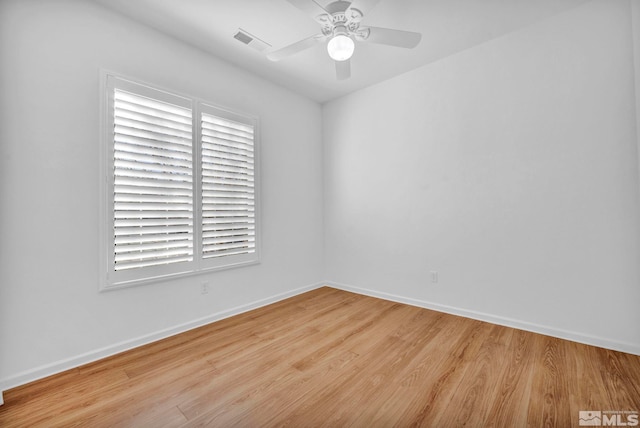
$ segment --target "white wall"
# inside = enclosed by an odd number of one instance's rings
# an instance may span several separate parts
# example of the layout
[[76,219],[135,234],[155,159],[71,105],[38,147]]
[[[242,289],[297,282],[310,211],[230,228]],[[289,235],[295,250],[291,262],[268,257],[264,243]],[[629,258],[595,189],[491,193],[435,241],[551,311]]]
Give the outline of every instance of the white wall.
[[[317,104],[86,1],[1,0],[0,11],[0,391],[11,386],[155,337],[223,311],[273,297],[279,298],[322,279],[322,216],[321,107]],[[261,117],[263,262],[255,266],[102,293],[98,293],[99,71],[101,67]],[[208,295],[200,295],[199,284],[206,280],[212,285]]]
[[[325,156],[325,219],[326,279],[352,289],[592,343],[640,353],[639,202],[632,35],[629,1],[595,0],[573,10],[327,104],[323,107]],[[439,284],[430,284],[429,271],[439,271]]]
[[[640,2],[635,1],[631,1],[632,22],[633,36],[634,59],[635,77],[636,116],[636,133],[638,148],[638,165],[640,165]],[[640,179],[640,173],[639,175],[639,181]]]

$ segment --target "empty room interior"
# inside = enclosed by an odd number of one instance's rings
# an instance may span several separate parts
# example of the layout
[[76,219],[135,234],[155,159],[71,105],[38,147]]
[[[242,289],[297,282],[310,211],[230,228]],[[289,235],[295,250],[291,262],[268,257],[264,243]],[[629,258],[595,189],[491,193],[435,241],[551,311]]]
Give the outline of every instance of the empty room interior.
[[0,427],[255,427],[268,426],[439,427],[638,426],[640,401],[640,0],[62,0],[0,0]]

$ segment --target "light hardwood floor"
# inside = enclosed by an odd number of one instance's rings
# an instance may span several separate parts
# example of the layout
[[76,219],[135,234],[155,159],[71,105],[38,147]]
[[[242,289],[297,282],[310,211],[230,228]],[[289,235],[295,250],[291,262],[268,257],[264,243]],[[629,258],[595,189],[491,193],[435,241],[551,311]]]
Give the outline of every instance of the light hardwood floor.
[[0,407],[0,427],[228,427],[288,426],[293,427],[344,426],[365,427],[417,426],[438,427],[509,427],[578,426],[579,410],[640,411],[640,357],[585,345],[328,288],[322,288],[5,392],[5,405]]

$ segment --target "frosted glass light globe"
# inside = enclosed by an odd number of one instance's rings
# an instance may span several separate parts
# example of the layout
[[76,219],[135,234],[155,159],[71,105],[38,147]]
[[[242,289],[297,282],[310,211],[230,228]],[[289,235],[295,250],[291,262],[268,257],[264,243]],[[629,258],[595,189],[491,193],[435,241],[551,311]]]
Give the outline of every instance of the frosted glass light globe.
[[355,46],[354,42],[350,37],[343,35],[337,35],[329,41],[327,45],[327,49],[329,56],[333,59],[337,61],[344,61],[349,59],[352,55],[354,51]]

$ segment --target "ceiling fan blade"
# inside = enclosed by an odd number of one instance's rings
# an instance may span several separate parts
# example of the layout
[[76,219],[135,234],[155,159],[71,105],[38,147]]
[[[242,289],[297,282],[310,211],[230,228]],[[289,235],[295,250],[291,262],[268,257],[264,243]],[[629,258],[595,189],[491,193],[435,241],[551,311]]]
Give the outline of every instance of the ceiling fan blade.
[[349,7],[349,9],[356,9],[363,13],[365,15],[372,9],[381,1],[379,0],[354,0]]
[[349,78],[351,74],[350,60],[348,58],[347,60],[341,61],[335,61],[336,67],[336,75],[338,80],[345,80]]
[[273,61],[278,61],[287,57],[295,54],[304,50],[312,47],[323,40],[325,36],[321,34],[315,35],[297,42],[278,50],[271,52],[267,54],[267,58]]
[[362,41],[399,47],[408,48],[413,48],[417,46],[421,39],[421,33],[375,27],[367,27],[369,34],[367,38],[362,39]]
[[286,0],[291,4],[308,15],[316,21],[318,16],[327,15],[328,13],[324,8],[313,0]]

